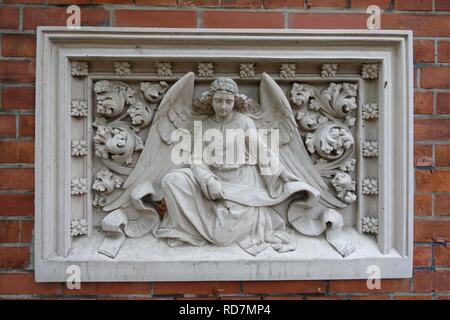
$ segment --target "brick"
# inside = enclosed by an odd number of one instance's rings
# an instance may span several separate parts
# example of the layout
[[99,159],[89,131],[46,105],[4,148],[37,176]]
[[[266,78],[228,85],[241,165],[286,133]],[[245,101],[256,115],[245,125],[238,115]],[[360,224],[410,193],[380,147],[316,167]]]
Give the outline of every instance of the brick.
[[349,8],[349,1],[347,0],[307,0],[307,7],[310,8],[326,7],[341,8]]
[[264,7],[263,6],[263,1],[261,0],[222,0],[221,5],[223,7],[243,8],[250,8],[255,9]]
[[33,115],[20,115],[19,120],[19,135],[22,136],[34,136],[35,124],[35,116]]
[[330,29],[338,28],[347,29],[366,29],[367,25],[366,23],[368,15],[360,13],[293,13],[289,15],[289,28],[311,28],[315,29],[319,28]]
[[414,198],[414,215],[417,216],[431,216],[432,214],[432,195],[428,194],[416,194]]
[[155,283],[153,288],[154,294],[220,294],[236,294],[240,293],[240,286],[239,282],[235,281],[214,281],[202,282],[159,282]]
[[90,0],[92,4],[133,4],[133,0]]
[[83,4],[88,4],[92,1],[90,0],[73,0],[75,1],[67,0],[48,0],[47,4],[69,4],[67,5],[76,4],[76,5]]
[[414,271],[414,292],[445,292],[450,291],[450,270],[423,271]]
[[438,215],[450,215],[450,195],[436,195],[435,202],[435,213]]
[[434,261],[436,266],[443,266],[447,267],[450,266],[450,247],[449,243],[444,245],[439,245],[435,246],[435,259]]
[[431,266],[432,256],[432,247],[430,246],[415,246],[414,248],[413,259],[413,263],[414,267],[427,267]]
[[0,60],[0,82],[7,83],[35,83],[35,62],[31,61],[22,61],[4,60]]
[[15,7],[1,7],[0,10],[0,29],[18,29],[19,25],[19,17],[20,13],[19,8]]
[[16,243],[20,242],[20,221],[14,221],[8,220],[6,221],[0,221],[0,243]]
[[414,95],[414,113],[417,114],[432,114],[433,112],[433,93],[431,92],[415,92]]
[[5,34],[3,34],[1,38],[2,50],[2,55],[10,57],[35,57],[36,53],[36,40],[35,36],[31,35],[6,34]]
[[[138,5],[143,5],[162,6],[177,6],[177,0],[135,0],[135,4]],[[185,5],[181,3],[188,2],[198,2],[196,1],[185,1],[179,0],[181,1],[178,1],[180,6]],[[214,2],[217,2],[219,0],[214,0]]]
[[[66,21],[70,14],[66,13],[66,8],[24,8],[24,29],[36,29],[37,26],[61,26],[66,25]],[[95,8],[81,8],[81,26],[105,26],[109,25],[109,13],[107,10]]]
[[439,10],[446,11],[450,10],[450,1],[446,0],[435,0],[435,6],[436,10]]
[[368,289],[366,280],[331,280],[329,290],[330,292],[343,293],[370,293],[375,294],[379,293],[396,292],[410,292],[410,279],[381,279],[381,285],[380,289]]
[[61,294],[61,283],[36,283],[34,279],[34,274],[30,272],[16,272],[14,273],[0,273],[0,294],[4,295],[21,294],[55,295]]
[[393,298],[395,300],[431,300],[434,298],[430,295],[394,295]]
[[3,150],[0,154],[0,163],[34,163],[34,142],[30,141],[19,141],[9,140],[7,141],[0,141],[0,150]]
[[414,40],[413,44],[414,48],[414,62],[433,62],[435,61],[434,46],[434,41],[432,40]]
[[0,216],[29,216],[34,214],[34,195],[30,194],[0,194]]
[[376,5],[380,7],[381,9],[385,9],[390,8],[391,2],[391,0],[352,0],[351,3],[352,8],[366,8],[370,6],[371,5]]
[[30,110],[35,108],[35,88],[31,87],[4,87],[2,91],[2,108],[11,110],[24,109]]
[[2,2],[7,3],[11,3],[15,4],[19,3],[30,4],[43,4],[45,0],[5,0]]
[[428,145],[416,144],[414,146],[414,165],[418,167],[428,167],[433,165],[432,145]]
[[16,116],[14,115],[0,115],[0,136],[15,136],[16,134]]
[[382,29],[389,29],[412,30],[415,36],[450,36],[450,21],[446,15],[432,14],[434,15],[424,14],[415,14],[393,13],[383,13],[381,17],[381,25]]
[[427,140],[450,140],[450,119],[415,119],[414,124],[414,141]]
[[415,11],[428,10],[432,10],[433,4],[433,0],[412,0],[414,1],[408,0],[395,0],[394,3],[394,9],[397,10],[406,10]]
[[0,247],[0,269],[16,269],[27,268],[29,264],[30,260],[30,247]]
[[439,166],[450,166],[450,145],[436,145],[436,152],[435,150],[436,156],[436,165]]
[[243,289],[244,293],[252,294],[263,293],[281,294],[284,293],[321,293],[326,292],[326,281],[307,280],[309,281],[249,281],[243,282]]
[[448,242],[450,238],[450,221],[440,220],[416,220],[414,223],[414,237],[416,242]]
[[32,243],[34,227],[34,222],[32,221],[21,221],[21,232],[20,236],[21,236],[20,242],[23,243]]
[[385,295],[365,295],[361,296],[351,296],[351,300],[389,300],[389,296]]
[[115,26],[142,27],[197,27],[197,16],[195,11],[186,11],[164,10],[115,10]]
[[450,93],[445,92],[440,92],[438,93],[437,94],[437,112],[443,114],[450,114]]
[[342,296],[305,296],[305,300],[346,300],[346,298]]
[[263,3],[265,8],[303,8],[306,6],[305,5],[304,1],[294,0],[264,0]]
[[439,41],[438,44],[438,62],[450,62],[450,41]]
[[421,192],[450,192],[450,170],[417,170],[416,173],[416,191]]
[[284,17],[282,13],[278,12],[251,12],[229,11],[204,11],[204,27],[207,28],[284,28]]
[[34,169],[30,168],[0,168],[0,190],[34,190]]
[[64,286],[63,287],[63,294],[84,295],[127,295],[142,294],[142,295],[151,293],[151,287],[150,283],[142,282],[107,282],[109,283],[101,282],[85,282],[81,284],[81,289],[75,289],[71,290]]
[[450,67],[423,67],[421,71],[421,84],[423,88],[450,88]]

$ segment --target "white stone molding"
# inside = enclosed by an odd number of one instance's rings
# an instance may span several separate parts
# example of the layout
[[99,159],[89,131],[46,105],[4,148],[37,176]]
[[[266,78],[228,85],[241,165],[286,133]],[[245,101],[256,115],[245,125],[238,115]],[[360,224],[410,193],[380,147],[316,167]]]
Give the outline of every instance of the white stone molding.
[[[379,265],[382,278],[404,278],[412,276],[413,222],[413,62],[412,35],[411,31],[361,30],[157,29],[84,27],[79,30],[70,30],[64,27],[39,27],[37,33],[36,81],[35,276],[38,282],[67,281],[67,266],[77,264],[81,270],[81,281],[188,281],[366,279],[368,266]],[[247,253],[238,244],[171,247],[146,229],[150,220],[169,211],[159,194],[148,196],[148,185],[132,189],[126,182],[142,155],[150,131],[157,130],[164,137],[164,127],[157,129],[153,126],[163,103],[176,102],[174,84],[190,71],[195,75],[192,104],[218,76],[231,78],[239,85],[239,106],[257,114],[261,107],[260,85],[269,76],[286,96],[277,94],[279,104],[290,105],[289,124],[298,126],[298,133],[288,132],[280,137],[283,145],[298,135],[304,152],[291,155],[300,158],[299,163],[310,163],[311,172],[322,182],[337,207],[333,208],[323,199],[309,210],[291,205],[288,211],[289,222],[298,230],[305,228],[311,233],[293,232],[296,248],[276,244],[255,256]],[[107,209],[121,193],[130,191],[130,202],[113,211]],[[377,142],[377,157],[364,157],[364,142]],[[184,112],[174,107],[168,117],[176,127],[183,121]],[[327,69],[327,78],[317,72],[330,61],[340,66],[337,74]],[[277,113],[266,127],[287,129]],[[354,245],[334,242],[330,226]],[[199,63],[213,63],[212,76],[207,67],[200,75]],[[134,67],[132,73],[115,63],[125,61]],[[296,68],[282,71],[283,63],[295,64]],[[140,215],[133,216],[130,208],[139,208]],[[304,214],[291,219],[296,209]],[[99,254],[99,246],[107,253]],[[121,241],[109,241],[115,237]]]

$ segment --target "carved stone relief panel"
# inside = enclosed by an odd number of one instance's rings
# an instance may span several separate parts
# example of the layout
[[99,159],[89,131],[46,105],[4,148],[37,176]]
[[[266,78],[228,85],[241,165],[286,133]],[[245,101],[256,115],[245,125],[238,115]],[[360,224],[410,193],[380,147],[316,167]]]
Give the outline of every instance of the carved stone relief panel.
[[[98,29],[75,33],[63,29],[43,28],[40,33],[41,49],[38,59],[39,118],[37,188],[43,192],[38,198],[36,273],[39,281],[65,280],[63,266],[79,262],[85,281],[281,279],[323,279],[366,278],[368,265],[379,264],[384,277],[406,277],[411,275],[411,130],[411,77],[410,62],[404,52],[410,50],[410,34],[406,32],[387,33],[378,46],[370,32],[354,33],[280,31],[269,37],[264,31],[241,32],[186,30],[142,30],[128,43],[124,34]],[[44,46],[57,47],[62,43],[72,43],[71,49],[61,49],[56,68],[61,76],[57,82],[46,69],[54,57],[47,55]],[[68,106],[53,116],[41,106],[54,100],[44,83],[57,88],[59,103]],[[208,45],[208,50],[192,49],[194,39]],[[341,39],[348,40],[348,48],[358,47],[359,52],[342,50]],[[107,46],[86,45],[95,38],[103,39]],[[57,145],[54,150],[47,147],[56,136]],[[301,43],[300,39],[316,42],[316,46]],[[49,130],[52,121],[57,121],[53,134]],[[401,106],[403,113],[393,109],[394,103]],[[45,166],[55,158],[58,166]],[[53,274],[45,270],[50,266],[56,270]],[[405,61],[406,70],[398,62]]]

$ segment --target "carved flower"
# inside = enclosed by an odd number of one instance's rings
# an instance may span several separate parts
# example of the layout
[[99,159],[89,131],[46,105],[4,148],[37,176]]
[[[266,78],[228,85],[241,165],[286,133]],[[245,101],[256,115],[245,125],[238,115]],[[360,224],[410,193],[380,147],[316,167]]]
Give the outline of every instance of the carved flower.
[[71,116],[76,117],[87,117],[88,113],[87,102],[82,100],[72,100],[71,103],[71,108],[70,112]]
[[81,76],[79,77],[87,76],[88,74],[88,62],[76,61],[71,61],[71,75],[74,76]]
[[155,66],[158,76],[172,76],[172,70],[171,63],[169,62],[159,62],[159,61],[155,63]]
[[169,87],[169,86],[165,81],[162,81],[158,82],[142,82],[140,86],[140,88],[143,93],[146,100],[153,103],[160,101],[163,97]]
[[71,228],[70,235],[74,237],[82,235],[87,234],[87,220],[83,218],[79,218],[81,219],[73,219],[71,222]]
[[342,172],[337,172],[334,177],[329,181],[337,192],[337,197],[342,200],[348,204],[350,204],[356,201],[356,196],[354,192],[356,191],[356,182],[352,180],[351,176],[349,174]]
[[241,78],[254,78],[255,76],[255,63],[241,63],[240,66],[240,71],[239,73]]
[[324,78],[336,77],[335,76],[338,68],[338,64],[328,63],[322,65],[321,77]]
[[361,74],[363,79],[374,79],[378,78],[378,71],[379,67],[378,64],[362,64],[362,69]]
[[84,178],[76,178],[71,180],[71,194],[74,195],[79,195],[86,194],[87,192],[87,180]]
[[361,227],[362,225],[362,231],[366,233],[369,233],[378,234],[378,219],[375,217],[362,217],[361,222],[362,222]]
[[123,182],[122,178],[113,174],[110,170],[106,168],[102,168],[99,172],[96,173],[92,187],[92,189],[102,194],[108,194],[112,193],[115,189],[120,187],[121,186]]
[[131,66],[130,62],[114,62],[114,66],[116,75],[121,76],[126,76],[131,75]]
[[362,118],[365,120],[369,120],[378,118],[378,104],[376,103],[369,103],[371,104],[366,104],[362,106]]
[[283,78],[294,78],[296,74],[296,64],[294,63],[285,63],[281,65],[280,70],[280,77]]
[[71,155],[74,156],[83,156],[87,155],[87,144],[86,140],[72,140],[71,143]]
[[366,195],[377,195],[378,193],[378,180],[373,178],[367,178],[362,181],[362,193]]
[[202,62],[198,63],[198,73],[199,77],[213,77],[214,73],[214,66],[212,62]]
[[291,97],[291,101],[297,106],[301,106],[309,101],[310,97],[312,97],[314,93],[312,88],[309,86],[296,83],[294,83],[291,89],[290,93]]
[[363,142],[363,156],[366,157],[377,157],[378,155],[378,142],[376,141],[367,141]]

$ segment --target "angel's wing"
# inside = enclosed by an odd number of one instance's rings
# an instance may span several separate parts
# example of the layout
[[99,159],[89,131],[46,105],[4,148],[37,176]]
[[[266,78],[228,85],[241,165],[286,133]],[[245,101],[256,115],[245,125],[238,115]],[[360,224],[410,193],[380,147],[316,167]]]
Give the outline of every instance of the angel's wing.
[[348,206],[333,195],[317,169],[312,162],[301,138],[294,115],[286,96],[279,86],[267,73],[263,73],[260,85],[260,111],[256,113],[252,116],[258,128],[270,128],[279,130],[280,146],[279,150],[281,163],[292,173],[314,187],[320,190],[321,196],[320,202],[328,207],[337,208],[343,208]]
[[177,129],[185,129],[189,130],[192,121],[191,116],[193,104],[194,80],[195,77],[193,72],[189,72],[175,83],[167,92],[160,104],[155,116],[147,137],[144,148],[137,162],[135,167],[123,185],[124,192],[117,198],[109,204],[104,207],[104,211],[110,211],[118,208],[130,201],[130,194],[134,187],[144,182],[151,181],[157,199],[161,193],[161,188],[160,183],[163,176],[170,170],[177,168],[182,166],[171,161],[171,152],[173,145],[171,138],[172,132]]

